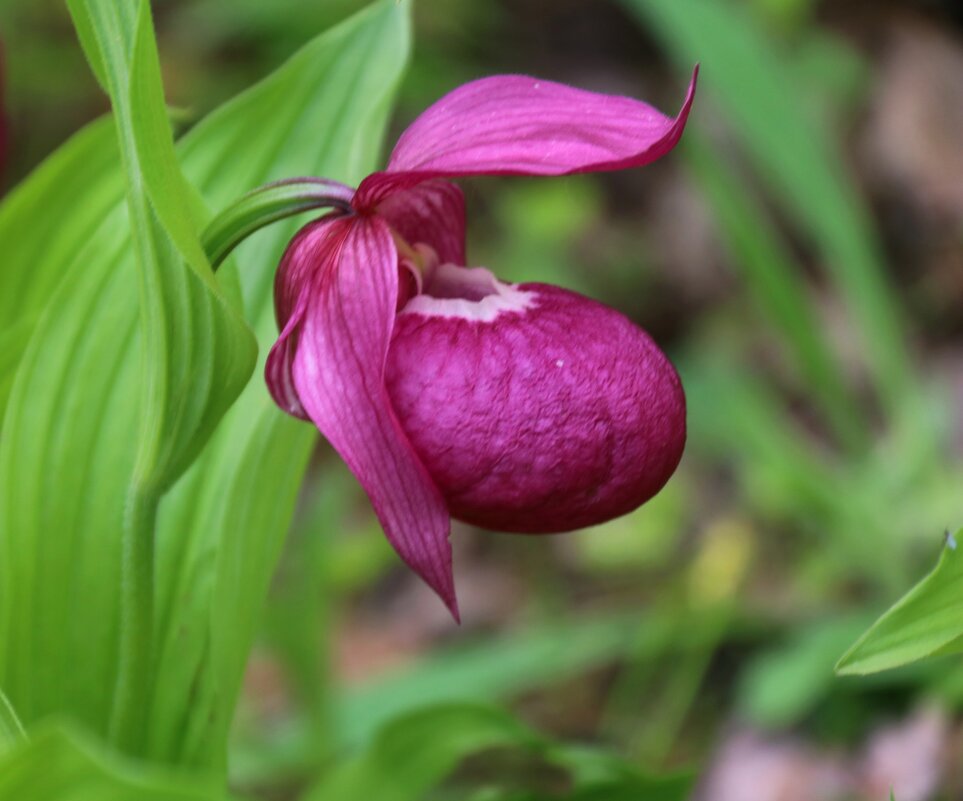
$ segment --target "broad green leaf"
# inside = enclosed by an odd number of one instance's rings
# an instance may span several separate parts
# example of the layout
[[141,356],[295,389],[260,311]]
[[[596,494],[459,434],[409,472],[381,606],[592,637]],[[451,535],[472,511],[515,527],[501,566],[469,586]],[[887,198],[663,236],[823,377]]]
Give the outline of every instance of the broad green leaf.
[[117,166],[118,154],[113,122],[105,118],[87,126],[50,157],[26,180],[9,194],[0,206],[0,240],[3,244],[3,267],[0,271],[0,420],[3,414],[17,367],[38,318],[70,265],[76,264],[74,252],[82,238],[118,203],[123,191],[122,176]]
[[123,164],[127,175],[127,198],[140,277],[139,297],[144,371],[139,449],[129,503],[148,507],[147,534],[153,529],[153,511],[160,494],[174,481],[200,451],[217,422],[239,393],[252,372],[257,348],[244,319],[222,298],[200,243],[201,205],[179,168],[167,116],[148,1],[117,3],[107,0],[70,0],[69,7],[83,34],[86,53],[91,54],[111,97]]
[[[161,553],[159,613],[164,635],[159,665],[165,679],[156,686],[152,752],[176,761],[222,762],[228,727],[241,682],[246,658],[316,432],[313,427],[280,413],[268,395],[259,372],[226,418],[207,451],[161,506],[159,540],[172,544]],[[272,76],[197,127],[182,144],[186,172],[201,186],[211,208],[221,208],[255,185],[294,175],[319,175],[354,184],[375,167],[392,98],[408,54],[409,31],[406,4],[383,0],[306,46]],[[239,248],[237,259],[247,315],[256,331],[264,355],[277,335],[271,292],[274,269],[297,223],[292,221],[263,230]],[[258,129],[257,148],[251,144],[251,127]],[[194,532],[189,540],[179,532]]]
[[[50,297],[27,345],[16,376],[0,440],[0,682],[26,724],[63,711],[105,736],[116,673],[120,547],[126,492],[137,456],[139,396],[143,355],[138,327],[138,285],[125,204],[118,205],[85,228],[72,229],[64,247],[63,280]],[[313,428],[283,415],[272,404],[258,372],[221,422],[202,454],[160,502],[157,533],[156,680],[148,714],[151,721],[148,755],[165,761],[224,767],[226,735],[253,634],[315,435]],[[220,209],[259,184],[295,175],[315,174],[354,184],[376,165],[390,100],[407,55],[407,14],[394,0],[383,1],[311,42],[277,72],[203,121],[177,146],[180,163],[210,209]],[[289,221],[257,233],[217,275],[223,286],[241,290],[246,318],[256,330],[262,358],[276,335],[271,294],[273,270],[297,222]]]
[[216,783],[203,779],[186,778],[159,770],[155,767],[119,758],[89,738],[72,729],[46,727],[14,748],[0,755],[0,798],[19,801],[229,801],[228,796],[218,789]]
[[884,614],[850,649],[837,663],[836,672],[842,675],[864,675],[897,667],[936,655],[960,653],[963,649],[963,554],[956,545],[963,534],[961,529],[954,537],[948,537],[935,569]]
[[880,395],[888,408],[895,408],[915,387],[899,308],[883,273],[881,253],[864,206],[850,182],[842,159],[825,130],[807,115],[796,74],[745,5],[727,0],[623,0],[624,5],[664,40],[674,58],[688,71],[694,62],[702,62],[700,103],[715,103],[740,138],[764,181],[818,248],[850,310]]
[[12,706],[1,690],[0,692],[0,754],[10,746],[18,742],[24,735],[23,727]]
[[201,205],[180,170],[168,121],[148,0],[120,4],[107,0],[71,0],[69,7],[82,32],[83,44],[110,97],[127,185],[127,202],[139,277],[139,312],[142,358],[138,447],[125,510],[117,691],[113,700],[111,738],[129,750],[141,754],[146,736],[146,708],[152,685],[154,642],[153,621],[156,512],[160,497],[200,452],[213,429],[250,377],[256,358],[256,343],[242,316],[222,297],[200,243]]

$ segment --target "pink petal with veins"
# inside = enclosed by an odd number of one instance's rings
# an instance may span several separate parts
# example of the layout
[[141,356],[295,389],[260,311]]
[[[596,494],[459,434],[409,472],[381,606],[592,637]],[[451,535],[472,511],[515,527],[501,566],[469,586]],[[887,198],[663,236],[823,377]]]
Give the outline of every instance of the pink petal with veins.
[[303,298],[291,314],[270,351],[265,364],[265,378],[268,389],[276,404],[285,412],[300,419],[307,421],[311,419],[304,407],[297,392],[293,378],[294,357],[297,349],[298,331],[304,316],[306,304]]
[[533,533],[566,531],[596,524],[629,512],[653,496],[664,485],[680,461],[685,441],[685,398],[676,371],[648,335],[620,313],[587,298],[559,288],[539,284],[501,285],[499,297],[489,296],[478,302],[420,296],[412,300],[397,318],[385,376],[392,402],[411,442],[444,495],[453,516],[488,529]]
[[[393,328],[398,291],[398,257],[388,226],[378,217],[348,217],[313,224],[295,238],[284,258],[290,262],[285,275],[296,276],[305,295],[303,308],[291,310],[301,315],[291,373],[296,393],[307,414],[348,465],[365,490],[390,542],[405,562],[436,591],[457,619],[449,539],[450,519],[443,498],[411,446],[392,409],[384,383],[385,360]],[[284,310],[292,308],[289,297],[281,305]]]
[[458,264],[465,264],[465,204],[461,189],[453,183],[441,180],[431,180],[414,187],[392,194],[377,206],[377,214],[386,220],[397,233],[409,243],[423,243],[429,245],[436,253],[440,261]]
[[681,138],[693,99],[699,67],[695,68],[681,112],[673,119],[647,104],[627,97],[600,94],[526,76],[494,76],[471,82],[451,91],[421,114],[399,138],[386,170],[366,177],[352,201],[357,208],[368,208],[390,194],[432,178],[478,175],[555,175],[623,169],[648,164],[670,151]]
[[297,346],[299,326],[303,318],[311,285],[320,269],[331,269],[331,262],[338,247],[342,229],[332,227],[331,222],[341,217],[340,213],[325,216],[306,225],[298,231],[287,247],[275,274],[274,287],[275,316],[280,333],[266,360],[265,377],[269,391],[280,408],[289,414],[304,420],[311,420],[298,397],[292,374],[293,361]]

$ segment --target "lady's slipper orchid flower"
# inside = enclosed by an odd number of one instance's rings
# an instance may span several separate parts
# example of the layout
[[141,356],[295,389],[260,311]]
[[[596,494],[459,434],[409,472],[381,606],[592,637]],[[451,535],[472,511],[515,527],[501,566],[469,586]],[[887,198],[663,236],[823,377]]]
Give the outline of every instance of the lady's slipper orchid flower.
[[449,538],[450,516],[491,529],[530,533],[557,532],[588,526],[627,513],[653,496],[676,470],[685,442],[685,398],[675,370],[647,334],[618,312],[564,289],[540,284],[505,284],[482,267],[466,268],[464,202],[460,189],[444,178],[480,175],[560,175],[644,166],[670,151],[680,139],[694,95],[696,72],[679,115],[671,119],[639,100],[593,93],[524,76],[493,76],[461,86],[428,108],[401,136],[384,171],[367,176],[356,190],[340,186],[343,209],[302,227],[287,247],[275,279],[276,313],[281,333],[268,358],[265,377],[273,397],[286,412],[311,421],[332,444],[364,487],[393,547],[457,615]]

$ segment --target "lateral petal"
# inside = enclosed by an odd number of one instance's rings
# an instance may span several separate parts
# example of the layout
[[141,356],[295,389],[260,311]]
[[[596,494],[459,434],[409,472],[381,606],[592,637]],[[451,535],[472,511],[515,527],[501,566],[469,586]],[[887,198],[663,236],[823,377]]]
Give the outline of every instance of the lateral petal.
[[311,420],[299,399],[292,375],[293,361],[297,346],[299,327],[304,315],[310,288],[316,275],[330,266],[340,242],[341,231],[330,224],[342,214],[336,213],[318,219],[302,227],[287,246],[275,275],[274,286],[275,315],[280,333],[267,358],[265,366],[265,378],[270,394],[280,408],[287,413],[304,420]]
[[387,223],[374,216],[357,216],[329,221],[325,235],[327,257],[322,269],[315,272],[299,327],[298,340],[291,371],[296,392],[306,412],[352,470],[367,493],[388,538],[403,560],[436,591],[457,619],[458,613],[453,582],[449,514],[442,496],[408,441],[391,405],[385,385],[385,362],[393,328],[398,291],[398,257]]
[[449,93],[423,112],[399,138],[385,171],[366,177],[352,202],[360,209],[390,194],[432,178],[478,175],[555,175],[623,169],[648,164],[670,151],[680,139],[693,100],[698,72],[696,66],[680,113],[670,118],[646,103],[631,98],[595,93],[527,76],[494,76],[470,82]]

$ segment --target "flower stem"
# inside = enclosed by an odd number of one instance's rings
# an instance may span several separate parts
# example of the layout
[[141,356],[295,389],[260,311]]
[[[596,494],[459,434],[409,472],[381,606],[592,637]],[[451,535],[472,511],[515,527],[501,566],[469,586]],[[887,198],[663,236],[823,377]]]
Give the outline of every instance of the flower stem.
[[118,677],[110,725],[110,740],[125,752],[142,756],[147,747],[147,720],[150,697],[153,684],[154,606],[155,521],[158,502],[156,494],[135,486],[130,493],[125,516],[122,546],[121,609]]
[[202,245],[215,271],[238,244],[253,233],[266,225],[308,210],[331,207],[347,212],[351,211],[351,200],[355,190],[337,182],[316,178],[295,178],[267,184],[247,193],[213,219],[202,234]]

